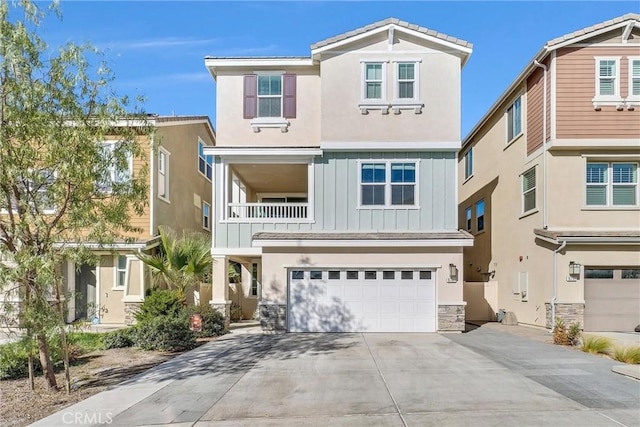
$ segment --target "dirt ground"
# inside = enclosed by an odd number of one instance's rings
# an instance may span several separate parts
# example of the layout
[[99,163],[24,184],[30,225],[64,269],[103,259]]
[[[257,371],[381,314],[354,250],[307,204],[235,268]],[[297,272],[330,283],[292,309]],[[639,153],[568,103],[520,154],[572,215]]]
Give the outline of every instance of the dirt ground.
[[122,349],[98,350],[81,356],[71,367],[71,377],[72,391],[69,396],[64,389],[64,372],[59,372],[56,376],[60,390],[56,392],[47,389],[43,378],[39,375],[35,380],[35,392],[30,390],[27,379],[11,380],[0,381],[0,425],[4,427],[24,426],[43,418],[72,404],[87,398],[167,360],[181,353],[169,353],[146,351],[135,348],[124,348]]

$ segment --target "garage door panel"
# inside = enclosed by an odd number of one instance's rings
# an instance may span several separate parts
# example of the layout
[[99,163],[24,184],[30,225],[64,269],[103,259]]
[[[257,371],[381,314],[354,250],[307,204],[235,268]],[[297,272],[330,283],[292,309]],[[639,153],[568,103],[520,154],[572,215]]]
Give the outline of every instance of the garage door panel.
[[[436,323],[435,282],[431,275],[419,274],[419,271],[396,270],[392,278],[388,271],[385,276],[382,271],[365,270],[356,275],[351,273],[349,280],[345,271],[340,272],[340,279],[318,280],[311,281],[307,272],[304,280],[290,280],[289,319],[289,330],[297,332],[356,332],[360,331],[375,332],[434,332]],[[328,273],[324,272],[322,277],[327,279]]]
[[[589,331],[632,331],[640,322],[640,280],[636,278],[623,278],[619,267],[608,267],[609,275],[613,269],[613,275],[608,278],[593,278],[585,277],[584,281],[585,287],[584,293],[585,299],[584,330]],[[596,271],[601,269],[585,267],[585,270]]]

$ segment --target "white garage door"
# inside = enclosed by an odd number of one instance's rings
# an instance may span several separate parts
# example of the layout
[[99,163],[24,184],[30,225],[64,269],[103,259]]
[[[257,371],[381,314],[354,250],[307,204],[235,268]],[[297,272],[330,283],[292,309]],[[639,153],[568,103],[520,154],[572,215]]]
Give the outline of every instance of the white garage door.
[[292,332],[436,332],[435,272],[429,270],[342,269],[326,270],[315,270],[289,269],[289,278],[288,329]]
[[640,268],[636,267],[621,268],[609,267],[585,267],[584,280],[585,309],[584,314],[584,331],[617,331],[632,332],[640,323]]

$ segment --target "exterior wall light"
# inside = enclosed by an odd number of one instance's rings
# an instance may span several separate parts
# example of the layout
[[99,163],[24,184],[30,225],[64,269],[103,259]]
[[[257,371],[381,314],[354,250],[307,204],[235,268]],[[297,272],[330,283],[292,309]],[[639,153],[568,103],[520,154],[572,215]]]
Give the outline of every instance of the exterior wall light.
[[452,263],[449,266],[449,277],[447,281],[447,282],[452,283],[454,283],[458,281],[458,269],[456,265]]
[[573,276],[579,276],[581,271],[581,265],[578,263],[573,262],[575,261],[570,261],[569,266],[570,275]]

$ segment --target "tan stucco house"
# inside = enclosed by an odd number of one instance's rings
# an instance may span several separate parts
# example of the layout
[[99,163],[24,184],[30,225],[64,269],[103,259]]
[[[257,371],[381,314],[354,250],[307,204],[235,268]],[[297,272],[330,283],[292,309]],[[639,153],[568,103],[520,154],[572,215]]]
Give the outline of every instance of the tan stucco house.
[[490,320],[499,309],[515,312],[518,322],[550,328],[557,317],[569,324],[577,321],[588,331],[632,331],[640,322],[640,195],[637,171],[640,163],[640,14],[628,14],[548,41],[464,139],[458,160],[459,204],[459,225],[475,236],[475,245],[464,249],[465,300],[468,304],[468,316],[474,320]]
[[244,316],[258,316],[264,329],[305,332],[397,331],[406,332],[463,331],[465,307],[461,277],[463,248],[472,244],[471,235],[457,229],[457,153],[461,146],[460,129],[461,71],[472,51],[471,43],[396,19],[388,19],[312,44],[310,56],[299,57],[206,57],[205,64],[217,85],[217,145],[204,150],[214,158],[212,253],[214,260],[212,305],[227,313],[231,302],[227,272],[230,260],[242,264]]
[[[147,159],[132,158],[130,167],[133,174],[147,162],[149,182],[149,199],[143,215],[133,215],[130,222],[142,231],[130,236],[131,241],[117,243],[108,247],[100,246],[95,249],[99,255],[98,265],[77,265],[67,260],[62,267],[67,294],[75,296],[67,301],[68,314],[67,322],[82,319],[105,324],[132,324],[135,312],[144,299],[145,292],[152,284],[150,272],[135,255],[141,251],[153,251],[159,244],[158,227],[166,225],[180,233],[184,230],[210,234],[212,216],[211,183],[213,170],[212,159],[204,154],[204,149],[215,145],[215,134],[208,116],[152,116],[145,122],[154,128],[153,134],[142,142],[148,146]],[[202,295],[207,301],[210,296]]]

